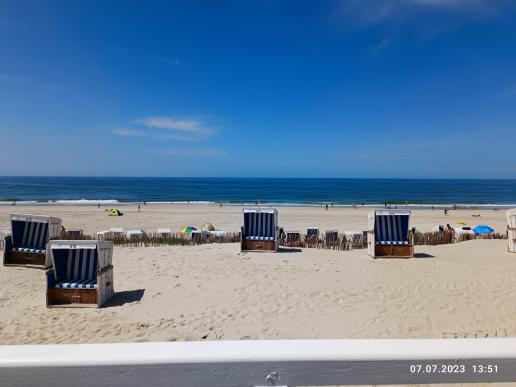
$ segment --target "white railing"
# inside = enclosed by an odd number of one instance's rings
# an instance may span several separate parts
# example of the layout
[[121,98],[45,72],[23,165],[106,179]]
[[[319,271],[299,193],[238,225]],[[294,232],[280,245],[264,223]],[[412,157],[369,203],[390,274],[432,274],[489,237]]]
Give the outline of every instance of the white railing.
[[238,386],[316,386],[327,385],[486,382],[516,381],[516,339],[396,340],[316,340],[188,342],[120,344],[43,345],[0,346],[0,385],[4,386],[129,386],[176,386],[185,387]]

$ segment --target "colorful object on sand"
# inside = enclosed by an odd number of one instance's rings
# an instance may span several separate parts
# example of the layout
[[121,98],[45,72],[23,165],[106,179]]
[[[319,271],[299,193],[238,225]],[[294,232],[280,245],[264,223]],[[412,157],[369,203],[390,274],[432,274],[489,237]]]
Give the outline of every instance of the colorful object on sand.
[[489,226],[487,225],[478,225],[472,229],[477,235],[487,235],[493,233],[495,230]]
[[462,221],[458,221],[459,222],[455,222],[457,223],[455,224],[466,225],[466,222]]
[[117,209],[110,209],[108,212],[108,216],[122,216],[123,214],[122,212]]
[[191,226],[186,226],[182,228],[181,228],[180,232],[183,233],[192,233],[192,231],[196,231],[197,229],[195,227]]

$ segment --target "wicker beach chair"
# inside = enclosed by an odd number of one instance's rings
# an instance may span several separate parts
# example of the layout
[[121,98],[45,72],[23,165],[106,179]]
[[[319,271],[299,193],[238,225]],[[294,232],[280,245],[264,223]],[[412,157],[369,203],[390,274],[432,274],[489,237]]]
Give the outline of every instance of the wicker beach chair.
[[314,239],[319,237],[319,227],[308,227],[306,237],[309,238],[314,238]]
[[244,225],[241,229],[241,251],[277,251],[279,246],[278,210],[271,208],[255,208],[251,209],[243,209],[244,221]]
[[3,263],[6,266],[12,265],[32,267],[45,269],[50,266],[50,259],[46,249],[46,245],[49,240],[58,238],[61,232],[61,219],[52,217],[36,215],[11,215],[11,235],[6,237],[4,242],[5,246],[4,252]]
[[49,243],[48,249],[52,265],[46,272],[47,282],[47,307],[64,306],[87,306],[100,307],[114,294],[113,281],[113,268],[112,263],[113,245],[112,241],[82,240],[54,240]]
[[298,231],[286,231],[286,246],[293,247],[300,247],[301,245],[301,233]]
[[377,210],[371,212],[368,218],[369,222],[368,239],[368,251],[369,255],[375,258],[381,257],[384,258],[410,258],[414,256],[414,248],[413,235],[410,229],[410,210]]

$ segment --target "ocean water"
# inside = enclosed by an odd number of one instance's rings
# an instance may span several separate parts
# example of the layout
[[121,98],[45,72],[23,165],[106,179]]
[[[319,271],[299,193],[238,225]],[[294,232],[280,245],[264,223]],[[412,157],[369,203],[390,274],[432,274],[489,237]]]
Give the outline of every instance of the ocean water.
[[0,177],[0,199],[5,202],[12,200],[20,202],[48,202],[57,201],[65,203],[90,202],[100,201],[105,203],[128,202],[207,202],[253,203],[255,202],[281,204],[310,204],[333,203],[337,205],[365,204],[372,205],[385,203],[431,205],[463,204],[468,205],[516,205],[516,180],[465,180],[423,179],[367,179],[247,178],[173,178],[107,177]]

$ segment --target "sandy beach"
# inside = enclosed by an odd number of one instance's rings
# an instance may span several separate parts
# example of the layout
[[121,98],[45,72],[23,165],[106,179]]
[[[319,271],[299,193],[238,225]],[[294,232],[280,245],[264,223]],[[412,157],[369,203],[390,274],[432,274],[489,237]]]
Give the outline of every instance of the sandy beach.
[[[366,250],[336,251],[318,249],[286,250],[279,253],[240,253],[238,244],[215,244],[195,246],[138,247],[115,247],[113,256],[116,296],[102,309],[46,309],[44,274],[42,270],[11,267],[0,267],[0,344],[121,342],[146,341],[255,339],[503,337],[516,335],[516,282],[515,255],[507,252],[507,240],[476,240],[453,245],[416,246],[416,258],[408,260],[374,260],[366,255]],[[0,228],[9,228],[8,214],[12,212],[45,214],[61,217],[66,227],[79,227],[90,233],[111,227],[141,228],[151,231],[157,227],[178,228],[187,224],[199,227],[207,221],[226,231],[238,231],[242,219],[241,208],[206,205],[156,205],[143,207],[140,213],[135,206],[119,206],[125,215],[117,218],[110,217],[96,207],[66,206],[0,207]],[[341,231],[366,229],[368,209],[287,207],[279,209],[280,224],[287,229],[304,230],[309,224]],[[452,211],[448,217],[441,211],[422,210],[413,212],[412,224],[425,232],[437,224],[464,221],[472,225],[479,223],[488,224],[502,233],[505,228],[505,211]],[[471,214],[480,214],[481,218],[472,218]]]

